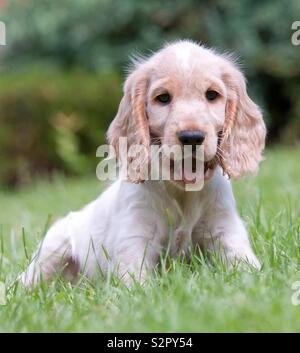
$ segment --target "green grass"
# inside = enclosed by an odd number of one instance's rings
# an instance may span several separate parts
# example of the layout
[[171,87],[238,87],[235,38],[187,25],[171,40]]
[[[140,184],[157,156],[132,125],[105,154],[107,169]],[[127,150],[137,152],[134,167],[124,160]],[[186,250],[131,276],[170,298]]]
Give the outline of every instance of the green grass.
[[41,182],[17,192],[0,191],[0,216],[2,245],[0,271],[0,280],[6,284],[6,305],[0,305],[0,331],[169,331],[219,331],[223,332],[242,331],[300,331],[300,306],[291,305],[292,283],[300,280],[300,167],[299,150],[275,149],[268,152],[258,177],[233,183],[240,212],[247,224],[255,250],[263,265],[262,271],[244,272],[233,271],[228,273],[219,265],[210,265],[195,253],[190,264],[171,261],[162,264],[158,273],[153,275],[144,287],[137,285],[129,290],[117,281],[92,283],[85,281],[74,287],[61,281],[45,286],[41,286],[32,292],[27,292],[14,284],[15,276],[27,265],[26,252],[29,256],[41,237],[48,222],[72,209],[82,206],[101,192],[103,186],[93,177],[78,180],[56,177],[51,183]]

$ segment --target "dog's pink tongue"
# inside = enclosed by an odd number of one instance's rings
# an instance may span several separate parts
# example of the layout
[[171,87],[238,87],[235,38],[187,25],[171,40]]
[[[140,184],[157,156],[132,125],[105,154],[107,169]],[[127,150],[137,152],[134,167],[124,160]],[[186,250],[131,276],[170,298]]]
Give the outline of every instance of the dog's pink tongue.
[[189,184],[194,184],[196,181],[196,176],[195,172],[192,171],[192,160],[185,160],[184,164],[183,173],[183,179],[184,183]]
[[194,184],[196,181],[196,177],[192,178],[194,179],[190,179],[190,178],[185,176],[184,174],[183,176],[183,182],[186,184]]

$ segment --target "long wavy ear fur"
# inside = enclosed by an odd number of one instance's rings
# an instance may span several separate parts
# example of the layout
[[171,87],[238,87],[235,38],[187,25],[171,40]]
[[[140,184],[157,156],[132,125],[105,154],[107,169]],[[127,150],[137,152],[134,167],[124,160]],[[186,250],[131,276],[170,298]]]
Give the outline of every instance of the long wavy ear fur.
[[[128,76],[124,86],[124,94],[119,106],[117,114],[110,126],[107,133],[107,137],[109,142],[113,147],[116,153],[118,159],[122,162],[123,155],[127,154],[130,147],[135,145],[144,147],[142,148],[143,153],[139,157],[138,163],[136,163],[138,170],[129,177],[129,181],[136,183],[143,182],[142,173],[142,169],[148,166],[149,157],[150,153],[149,149],[150,145],[150,136],[147,116],[146,113],[146,97],[148,82],[148,75],[141,68],[136,70]],[[119,151],[119,141],[120,137],[127,137],[127,151]],[[127,161],[128,165],[133,161],[129,156]]]
[[247,173],[257,173],[260,161],[262,160],[262,152],[265,146],[266,128],[259,108],[249,97],[246,90],[246,83],[243,74],[231,63],[223,76],[224,82],[228,90],[227,104],[226,108],[225,121],[222,134],[220,137],[220,149],[222,157],[220,163],[225,173],[234,178],[239,178]]

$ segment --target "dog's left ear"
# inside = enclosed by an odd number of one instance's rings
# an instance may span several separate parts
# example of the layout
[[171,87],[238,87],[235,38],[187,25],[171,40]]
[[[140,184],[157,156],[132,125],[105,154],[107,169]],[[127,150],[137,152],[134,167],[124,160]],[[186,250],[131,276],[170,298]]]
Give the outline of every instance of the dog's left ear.
[[266,128],[259,108],[249,97],[246,90],[246,84],[244,76],[237,68],[230,64],[223,76],[223,79],[228,91],[225,117],[225,121],[222,133],[220,137],[220,151],[222,156],[220,163],[224,172],[233,178],[238,178],[247,173],[257,173],[259,164],[262,159],[262,152],[265,146]]

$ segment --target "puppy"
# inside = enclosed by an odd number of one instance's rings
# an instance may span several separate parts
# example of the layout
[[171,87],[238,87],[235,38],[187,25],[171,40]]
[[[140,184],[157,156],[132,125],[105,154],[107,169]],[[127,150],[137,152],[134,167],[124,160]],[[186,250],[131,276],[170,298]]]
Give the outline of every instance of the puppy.
[[97,272],[104,275],[114,272],[128,284],[134,279],[142,282],[148,272],[152,270],[158,262],[161,251],[169,248],[172,256],[186,254],[196,245],[206,250],[216,252],[229,268],[236,264],[246,262],[259,269],[260,264],[252,250],[245,227],[237,212],[229,178],[237,179],[248,173],[257,173],[265,142],[266,130],[259,107],[248,97],[244,76],[234,62],[228,57],[217,54],[212,50],[188,41],[181,41],[168,45],[148,59],[137,60],[124,85],[124,94],[117,114],[107,133],[109,142],[114,148],[118,157],[122,154],[118,143],[121,137],[127,137],[128,145],[144,146],[144,159],[146,166],[151,158],[149,149],[153,144],[169,146],[202,146],[204,165],[202,172],[204,181],[203,189],[196,191],[186,191],[185,187],[190,183],[184,175],[178,180],[145,180],[140,176],[126,180],[120,177],[103,193],[95,200],[77,212],[72,212],[55,223],[49,230],[27,269],[21,276],[22,283],[27,287],[35,286],[40,280],[49,281],[58,270],[76,277],[80,272],[92,279]]

